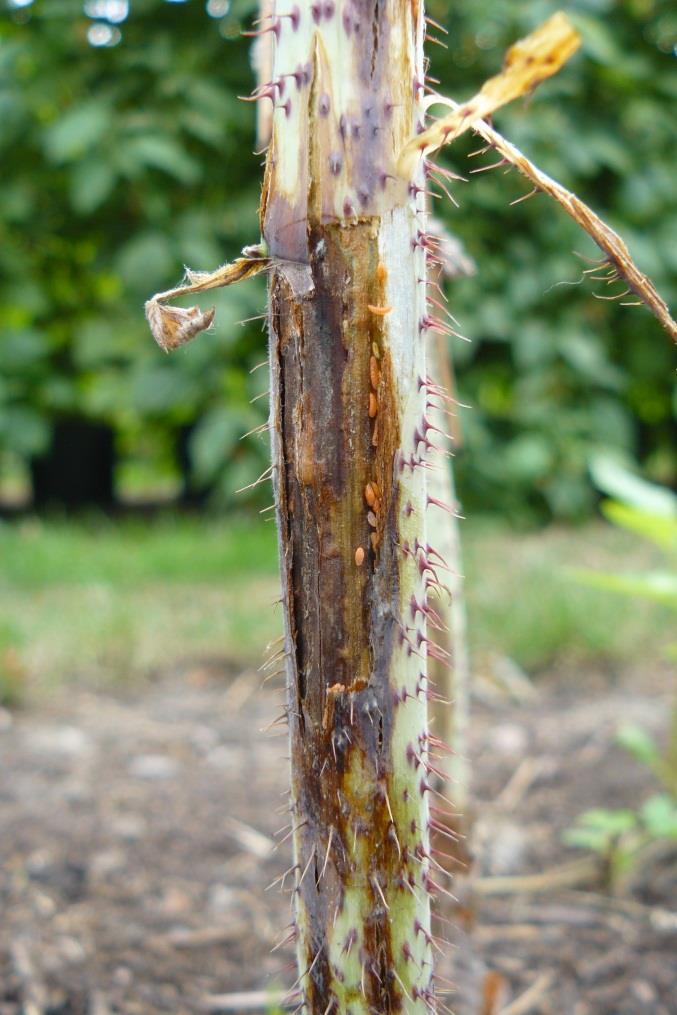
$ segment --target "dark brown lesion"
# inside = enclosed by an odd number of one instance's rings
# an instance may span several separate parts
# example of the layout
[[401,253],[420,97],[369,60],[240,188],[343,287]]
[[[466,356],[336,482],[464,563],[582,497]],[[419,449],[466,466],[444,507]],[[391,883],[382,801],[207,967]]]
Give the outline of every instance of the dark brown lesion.
[[288,266],[273,278],[280,385],[285,397],[280,420],[281,450],[280,475],[284,482],[287,539],[286,554],[290,563],[290,589],[296,617],[296,651],[299,677],[307,692],[300,695],[312,726],[321,727],[327,687],[339,684],[349,686],[369,676],[369,660],[364,633],[369,623],[366,590],[371,568],[357,568],[354,559],[357,546],[369,546],[369,532],[362,492],[376,456],[371,441],[371,426],[362,392],[368,391],[369,335],[366,307],[368,278],[356,256],[358,230],[343,230],[331,226],[318,230],[311,240],[312,299],[296,300]]
[[[289,629],[288,704],[291,738],[294,823],[302,826],[297,837],[298,870],[309,870],[298,889],[305,912],[303,940],[311,975],[307,990],[317,992],[318,1010],[324,1011],[331,1000],[332,973],[324,949],[336,914],[341,911],[344,887],[352,877],[361,877],[371,916],[359,933],[365,954],[365,991],[381,1011],[401,1011],[400,987],[386,973],[391,957],[388,915],[382,897],[401,869],[386,791],[392,764],[390,749],[393,704],[390,669],[397,625],[396,490],[393,465],[400,439],[397,397],[387,342],[387,318],[368,310],[384,304],[386,278],[379,266],[376,220],[364,219],[353,225],[319,224],[309,232],[309,267],[277,263],[271,275],[271,354],[273,362],[273,397],[278,407],[276,473],[284,595]],[[366,847],[368,871],[351,870],[355,835]],[[369,522],[364,490],[371,482],[379,492],[375,526]],[[378,396],[378,414],[369,417],[369,392]],[[356,562],[356,549],[366,549],[361,567]],[[378,377],[373,373],[374,348],[378,349]]]

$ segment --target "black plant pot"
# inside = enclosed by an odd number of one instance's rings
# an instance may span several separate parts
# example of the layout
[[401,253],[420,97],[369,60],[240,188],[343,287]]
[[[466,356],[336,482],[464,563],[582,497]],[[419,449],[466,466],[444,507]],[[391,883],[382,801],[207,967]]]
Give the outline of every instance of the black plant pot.
[[72,510],[93,507],[108,509],[114,504],[114,480],[115,450],[114,431],[109,425],[75,417],[54,421],[50,447],[44,454],[31,462],[31,471],[34,507],[39,510],[48,507],[66,508]]

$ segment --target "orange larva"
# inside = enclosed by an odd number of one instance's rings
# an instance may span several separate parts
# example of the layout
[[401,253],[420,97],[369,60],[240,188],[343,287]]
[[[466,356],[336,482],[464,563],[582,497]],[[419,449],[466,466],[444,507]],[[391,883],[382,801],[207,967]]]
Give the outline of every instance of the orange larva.
[[388,273],[386,266],[380,261],[377,266],[376,273],[379,283],[384,284],[387,279]]
[[378,362],[373,355],[370,357],[369,368],[370,380],[372,387],[376,390],[378,387],[380,379],[380,371]]
[[376,551],[379,544],[379,538],[377,532],[372,532],[370,536],[371,545],[373,550]]
[[363,564],[365,557],[365,552],[362,546],[358,546],[355,552],[355,563],[359,568]]
[[365,489],[364,493],[365,499],[367,503],[370,507],[373,507],[376,497],[375,491],[372,483],[367,483]]
[[389,314],[393,309],[391,305],[381,306],[373,305],[368,303],[367,307],[370,312],[375,315],[380,316],[385,316]]
[[371,419],[375,418],[378,412],[378,403],[377,398],[374,392],[370,392],[369,395],[368,414]]

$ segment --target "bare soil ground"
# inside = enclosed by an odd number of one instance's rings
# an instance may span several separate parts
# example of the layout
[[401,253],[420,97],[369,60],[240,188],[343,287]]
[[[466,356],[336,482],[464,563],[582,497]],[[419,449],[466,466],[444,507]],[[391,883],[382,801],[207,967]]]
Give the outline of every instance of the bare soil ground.
[[[294,981],[290,947],[271,953],[290,921],[289,894],[263,888],[291,864],[288,840],[275,849],[276,831],[285,825],[286,739],[258,733],[278,714],[276,692],[260,687],[260,676],[215,664],[178,667],[135,691],[116,694],[74,688],[17,714],[0,713],[0,1015],[146,1015],[249,1010],[246,998],[227,1004],[224,993],[283,989]],[[457,989],[446,1001],[457,1015],[541,1013],[545,1015],[668,1015],[677,1010],[677,856],[661,850],[635,872],[623,897],[609,897],[595,880],[557,887],[554,879],[515,881],[581,859],[562,845],[561,834],[581,811],[593,806],[633,806],[655,789],[648,774],[612,743],[618,722],[630,718],[657,732],[666,726],[668,696],[660,673],[632,681],[605,675],[552,675],[540,682],[534,694],[517,701],[485,696],[475,708],[471,745],[478,813],[476,836],[480,880],[472,908],[472,957],[463,933],[451,930],[446,964]]]

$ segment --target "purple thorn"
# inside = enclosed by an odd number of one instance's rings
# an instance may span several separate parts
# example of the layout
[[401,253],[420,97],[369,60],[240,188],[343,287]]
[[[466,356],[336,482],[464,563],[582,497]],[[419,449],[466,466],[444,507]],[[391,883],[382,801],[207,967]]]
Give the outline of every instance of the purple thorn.
[[277,41],[279,42],[281,31],[281,17],[276,17],[268,27],[262,28],[255,31],[246,31],[241,33],[245,37],[258,37],[270,32],[274,33]]
[[295,71],[288,75],[287,76],[294,78],[297,89],[300,90],[304,81],[304,73],[303,68],[300,64],[296,67]]

